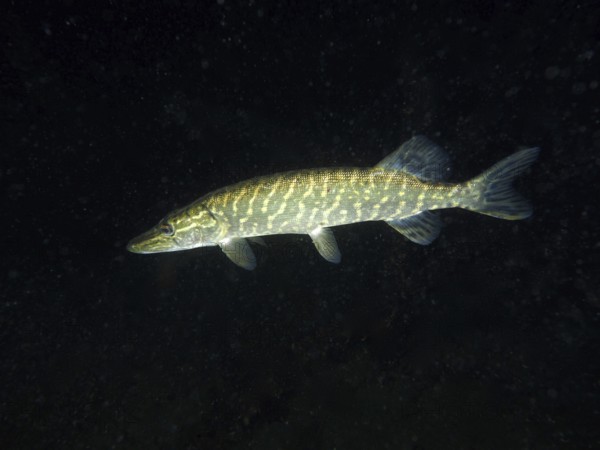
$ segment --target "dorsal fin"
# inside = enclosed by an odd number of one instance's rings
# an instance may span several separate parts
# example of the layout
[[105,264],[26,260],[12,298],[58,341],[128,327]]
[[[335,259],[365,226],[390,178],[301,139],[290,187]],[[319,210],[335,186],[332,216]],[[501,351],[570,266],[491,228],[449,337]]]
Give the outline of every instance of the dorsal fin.
[[403,144],[394,152],[389,155],[377,164],[376,167],[402,171],[409,173],[424,181],[437,181],[445,179],[450,174],[450,167],[449,158],[446,152],[440,147],[432,142],[427,138],[423,136],[415,136]]

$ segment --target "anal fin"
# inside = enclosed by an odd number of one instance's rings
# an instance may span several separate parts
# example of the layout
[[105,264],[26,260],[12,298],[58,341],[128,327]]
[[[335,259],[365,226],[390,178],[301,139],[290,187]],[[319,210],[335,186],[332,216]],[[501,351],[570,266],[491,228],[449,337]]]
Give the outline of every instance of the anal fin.
[[339,263],[341,260],[341,253],[339,249],[334,235],[332,230],[328,228],[318,227],[310,232],[309,234],[317,250],[322,257],[328,261],[334,263]]
[[387,224],[413,242],[423,245],[427,245],[434,241],[439,236],[442,226],[442,222],[438,215],[429,211],[424,211],[415,215],[396,220],[386,221]]

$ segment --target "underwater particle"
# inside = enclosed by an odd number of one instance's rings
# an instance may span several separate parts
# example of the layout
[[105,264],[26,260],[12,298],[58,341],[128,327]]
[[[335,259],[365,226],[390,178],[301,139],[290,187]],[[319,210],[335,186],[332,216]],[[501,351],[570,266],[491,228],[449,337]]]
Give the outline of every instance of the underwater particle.
[[577,61],[580,62],[590,61],[594,56],[595,52],[592,50],[587,50],[577,56]]
[[556,66],[548,66],[545,71],[545,75],[546,79],[551,80],[552,80],[557,77],[560,73],[560,69]]
[[572,93],[575,95],[580,95],[584,93],[587,89],[585,83],[581,82],[576,82],[572,87]]
[[520,91],[520,87],[516,86],[513,86],[505,92],[505,97],[507,98],[511,97],[515,95]]

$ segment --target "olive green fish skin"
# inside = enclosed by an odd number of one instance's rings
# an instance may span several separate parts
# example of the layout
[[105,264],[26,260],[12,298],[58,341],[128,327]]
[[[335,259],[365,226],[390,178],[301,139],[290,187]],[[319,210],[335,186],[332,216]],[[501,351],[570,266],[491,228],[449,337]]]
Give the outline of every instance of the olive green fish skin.
[[424,210],[456,207],[462,186],[442,183],[426,183],[407,173],[379,168],[324,168],[287,172],[256,178],[230,186],[210,194],[198,201],[206,206],[227,228],[226,237],[244,237],[291,233],[306,234],[319,227],[329,227],[366,221],[389,220],[409,216]]
[[[282,234],[308,234],[314,229],[367,221],[391,220],[412,215],[425,210],[458,206],[464,184],[427,183],[406,172],[376,168],[327,168],[292,171],[254,178],[212,192],[187,206],[168,215],[159,225],[130,242],[128,250],[138,253],[152,253],[174,251],[204,246],[217,245],[225,239]],[[160,232],[160,225],[170,223],[176,231],[172,237]]]

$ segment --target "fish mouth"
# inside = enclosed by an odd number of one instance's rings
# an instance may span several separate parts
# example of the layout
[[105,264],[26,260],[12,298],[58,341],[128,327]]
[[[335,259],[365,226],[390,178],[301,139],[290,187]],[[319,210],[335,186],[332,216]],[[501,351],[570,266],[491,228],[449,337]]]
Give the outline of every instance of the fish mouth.
[[142,248],[141,243],[137,237],[133,239],[127,244],[126,248],[129,252],[136,253],[146,253]]
[[165,252],[173,250],[173,243],[169,240],[159,231],[154,228],[134,238],[127,244],[126,249],[133,253],[144,254]]

